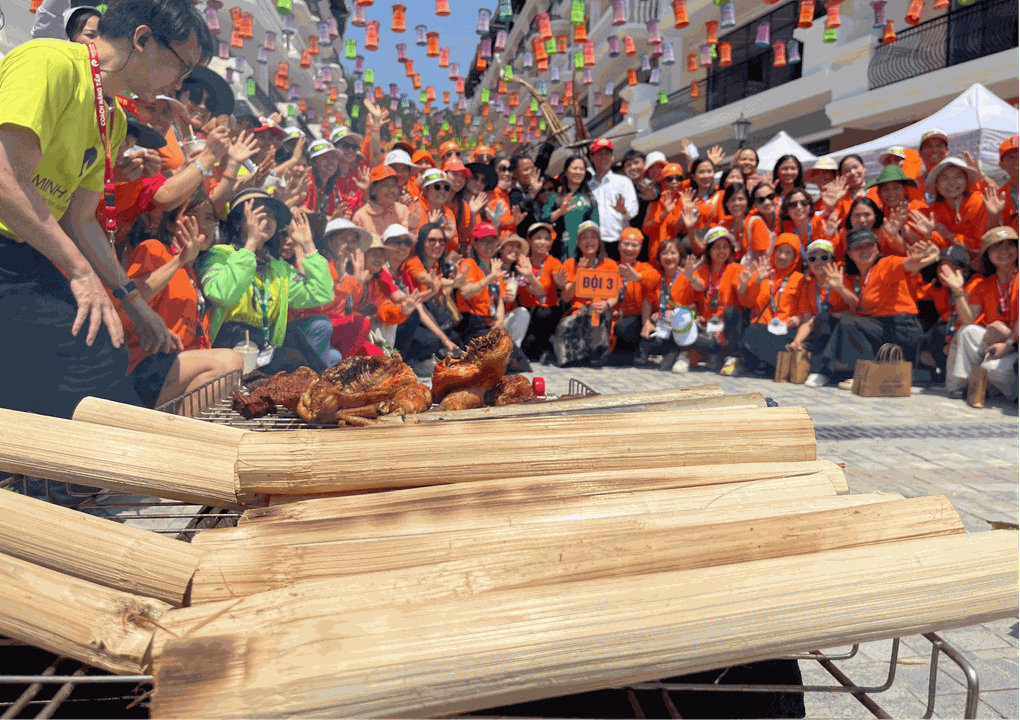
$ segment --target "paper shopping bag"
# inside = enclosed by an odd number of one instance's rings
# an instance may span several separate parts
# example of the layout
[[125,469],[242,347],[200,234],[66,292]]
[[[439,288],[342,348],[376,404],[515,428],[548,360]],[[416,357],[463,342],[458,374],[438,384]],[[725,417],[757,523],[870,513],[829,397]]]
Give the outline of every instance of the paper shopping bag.
[[793,384],[804,384],[810,372],[811,362],[811,356],[809,352],[805,350],[792,351],[792,356],[790,361],[789,382]]
[[784,383],[788,381],[791,365],[791,359],[794,351],[782,350],[784,351],[778,351],[775,366],[776,367],[774,381],[778,383]]
[[910,396],[911,376],[911,364],[903,360],[901,347],[891,344],[885,344],[879,350],[875,360],[858,360],[855,367],[851,391],[860,397],[906,397]]

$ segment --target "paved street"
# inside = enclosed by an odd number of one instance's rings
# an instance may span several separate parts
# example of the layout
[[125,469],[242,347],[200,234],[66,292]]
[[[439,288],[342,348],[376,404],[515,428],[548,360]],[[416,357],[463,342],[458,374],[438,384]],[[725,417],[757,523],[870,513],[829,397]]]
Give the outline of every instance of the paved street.
[[[1018,522],[1018,425],[1016,404],[992,399],[983,410],[972,409],[961,400],[948,400],[943,393],[920,391],[908,398],[861,398],[834,386],[817,389],[749,377],[728,378],[697,370],[682,376],[645,368],[559,368],[535,365],[535,374],[544,377],[548,393],[565,394],[571,377],[604,394],[673,387],[720,384],[726,394],[761,392],[783,406],[806,406],[817,427],[819,458],[844,463],[851,493],[894,492],[909,497],[940,494],[947,495],[970,532],[990,531],[989,521]],[[980,686],[978,717],[1020,718],[1018,703],[1018,621],[1013,619],[941,633],[942,637],[964,654],[977,670]],[[894,683],[889,690],[872,696],[893,718],[923,717],[927,702],[931,643],[920,635],[901,639]],[[834,663],[859,685],[881,685],[888,675],[891,641],[864,644],[854,658]],[[964,673],[943,655],[939,660],[934,717],[963,717],[966,692]],[[849,695],[810,693],[805,696],[809,718],[872,718],[872,714]],[[832,677],[814,661],[801,661],[805,685],[836,685]],[[831,652],[847,652],[850,648],[833,648]]]

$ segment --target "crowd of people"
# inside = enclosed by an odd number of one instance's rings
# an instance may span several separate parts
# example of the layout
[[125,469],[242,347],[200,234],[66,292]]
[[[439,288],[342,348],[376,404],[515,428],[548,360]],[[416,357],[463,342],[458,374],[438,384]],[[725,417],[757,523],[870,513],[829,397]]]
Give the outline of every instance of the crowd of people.
[[[659,152],[618,154],[609,139],[597,139],[550,169],[554,145],[509,154],[482,144],[469,150],[451,139],[431,149],[388,138],[388,111],[366,99],[364,133],[340,126],[326,138],[310,137],[278,116],[258,117],[237,105],[228,83],[204,66],[214,47],[203,18],[187,0],[111,3],[107,12],[71,12],[63,18],[66,39],[34,40],[12,50],[0,64],[0,319],[9,350],[1,354],[7,377],[41,379],[5,393],[5,406],[67,417],[86,393],[152,407],[240,367],[247,356],[266,374],[306,366],[321,371],[346,357],[398,351],[420,377],[428,377],[436,360],[461,354],[469,341],[502,326],[516,346],[510,370],[527,372],[539,363],[657,367],[663,371],[772,375],[780,350],[810,352],[809,388],[841,382],[885,343],[895,343],[926,380],[962,396],[980,374],[1011,401],[1017,399],[1017,199],[1020,141],[1015,135],[1001,144],[999,166],[1008,180],[1000,187],[967,153],[954,154],[948,135],[934,127],[918,138],[916,148],[889,148],[880,175],[870,179],[859,155],[819,160],[807,169],[791,154],[762,169],[755,149],[743,146],[727,164],[721,147],[669,158]],[[611,278],[612,294],[590,292],[593,276]]]

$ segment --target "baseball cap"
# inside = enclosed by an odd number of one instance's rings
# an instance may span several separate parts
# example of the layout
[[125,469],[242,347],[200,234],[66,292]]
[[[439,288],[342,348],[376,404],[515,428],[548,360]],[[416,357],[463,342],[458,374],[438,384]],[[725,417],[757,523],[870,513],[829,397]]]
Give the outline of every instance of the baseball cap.
[[585,220],[578,225],[576,231],[578,239],[585,230],[593,230],[601,236],[601,231],[599,225],[593,221],[589,220]]
[[552,237],[555,238],[555,232],[554,227],[551,223],[537,222],[530,225],[527,230],[528,239],[536,232],[541,229],[545,229],[549,231]]
[[407,228],[399,224],[394,223],[388,226],[384,231],[382,237],[383,243],[395,238],[409,237],[411,234]]
[[460,152],[460,147],[456,142],[452,141],[446,141],[441,145],[439,149],[439,153],[440,157],[451,151]]
[[923,147],[924,143],[931,139],[940,138],[944,140],[948,145],[949,141],[949,137],[943,130],[936,128],[922,133],[918,147],[919,149]]
[[401,149],[395,149],[387,153],[384,159],[383,164],[387,166],[398,164],[402,164],[412,167],[416,167],[408,153]]
[[877,244],[877,238],[873,230],[869,228],[862,227],[851,230],[847,236],[847,250],[851,250],[862,245],[871,244]]
[[698,327],[695,321],[695,313],[690,307],[682,306],[674,311],[670,323],[674,342],[681,347],[692,345],[698,337]]
[[423,189],[433,184],[441,182],[449,182],[449,179],[447,175],[444,171],[437,169],[429,169],[424,172],[421,178],[420,184]]
[[331,153],[338,153],[338,152],[334,145],[329,140],[320,139],[313,142],[309,148],[309,158],[312,159]]
[[341,126],[334,129],[328,139],[335,145],[339,143],[341,139],[347,139],[355,141],[358,145],[360,147],[364,140],[364,136],[354,132],[349,127]]
[[881,154],[878,159],[879,163],[883,165],[887,165],[898,159],[901,160],[906,160],[906,150],[901,146],[894,146],[887,149],[887,151]]
[[422,149],[416,151],[411,157],[413,164],[417,165],[423,162],[427,164],[427,166],[434,168],[436,164],[432,155],[428,150]]
[[397,177],[397,172],[387,165],[378,165],[371,169],[370,174],[370,182],[373,183],[378,182],[390,177]]
[[594,141],[591,145],[590,152],[594,153],[604,149],[613,150],[613,145],[612,140],[605,138],[601,138]]
[[948,260],[963,268],[968,268],[971,262],[970,255],[966,249],[959,245],[952,244],[942,250],[939,257],[939,261]]
[[999,149],[999,154],[1000,160],[1008,151],[1020,149],[1020,136],[1015,135],[1000,144]]
[[706,248],[710,246],[716,241],[722,239],[728,239],[732,245],[735,241],[734,237],[728,229],[722,226],[714,226],[708,230],[705,236],[705,244]]
[[804,254],[810,255],[813,251],[822,251],[826,252],[831,256],[835,255],[835,251],[833,243],[827,240],[821,239],[823,240],[815,240],[808,245]]
[[469,175],[472,173],[458,158],[450,158],[442,165],[442,170],[448,174],[454,172],[465,173]]
[[496,227],[489,223],[485,222],[481,222],[476,224],[473,230],[473,238],[478,239],[486,237],[498,237],[498,231]]

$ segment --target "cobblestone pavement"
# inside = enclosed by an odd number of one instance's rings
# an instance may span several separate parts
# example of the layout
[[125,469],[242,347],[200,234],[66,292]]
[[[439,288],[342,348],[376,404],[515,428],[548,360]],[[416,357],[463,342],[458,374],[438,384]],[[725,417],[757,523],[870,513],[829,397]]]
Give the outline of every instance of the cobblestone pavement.
[[[680,375],[642,368],[564,368],[535,365],[533,374],[544,377],[548,393],[565,394],[570,379],[577,379],[603,394],[718,383],[727,395],[758,392],[774,399],[781,406],[806,406],[816,426],[818,457],[844,463],[851,493],[896,492],[908,497],[939,494],[947,495],[970,532],[989,531],[989,521],[1018,522],[1018,405],[992,400],[984,410],[974,410],[961,400],[949,400],[943,392],[918,390],[908,398],[861,398],[834,386],[814,389],[752,377],[726,378],[702,370]],[[978,718],[1020,718],[1018,703],[1018,618],[938,633],[965,656],[977,671],[980,685]],[[920,635],[901,639],[895,679],[889,690],[871,696],[894,718],[921,718],[926,711],[932,643]],[[854,658],[834,663],[858,685],[881,685],[889,673],[891,641],[864,643]],[[967,690],[963,672],[944,655],[939,659],[934,717],[963,717]],[[874,716],[849,695],[807,693],[806,704],[809,718],[870,718]],[[832,677],[815,661],[800,662],[806,685],[836,685]],[[846,653],[850,647],[828,649],[835,653]]]

